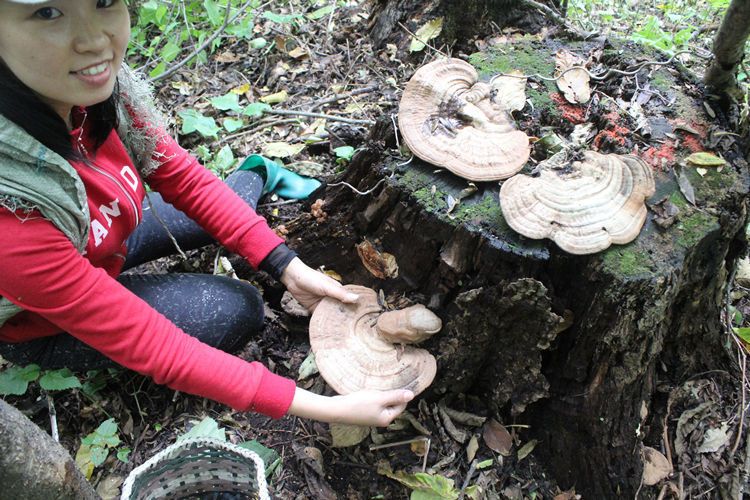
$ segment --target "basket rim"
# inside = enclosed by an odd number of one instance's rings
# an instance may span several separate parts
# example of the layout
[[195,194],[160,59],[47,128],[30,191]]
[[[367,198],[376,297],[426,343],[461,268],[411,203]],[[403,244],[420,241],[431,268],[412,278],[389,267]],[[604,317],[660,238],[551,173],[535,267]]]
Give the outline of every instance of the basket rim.
[[229,452],[238,454],[254,462],[256,474],[255,480],[258,487],[259,500],[270,500],[265,475],[265,466],[263,461],[259,455],[253,451],[235,444],[217,439],[212,437],[194,437],[181,439],[156,454],[140,465],[134,468],[129,474],[123,484],[120,500],[131,500],[133,487],[137,478],[155,467],[172,453],[181,449],[188,448],[193,445],[205,445],[216,448],[220,448]]

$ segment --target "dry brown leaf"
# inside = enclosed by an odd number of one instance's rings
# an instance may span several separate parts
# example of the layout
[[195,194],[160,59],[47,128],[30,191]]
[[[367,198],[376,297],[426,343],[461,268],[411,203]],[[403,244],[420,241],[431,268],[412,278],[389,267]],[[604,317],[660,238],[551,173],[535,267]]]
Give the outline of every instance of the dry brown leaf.
[[390,254],[378,251],[369,240],[365,239],[364,241],[356,246],[358,253],[363,264],[371,274],[381,279],[394,278],[398,277],[398,265],[394,256]]
[[589,85],[590,78],[587,72],[582,69],[568,69],[575,66],[585,66],[585,61],[571,52],[566,50],[560,50],[556,55],[556,73],[561,75],[557,80],[557,86],[567,100],[573,104],[582,104],[588,102],[591,96]]
[[[526,99],[525,88],[527,79],[516,76],[498,76],[492,80],[492,88],[498,91],[493,101],[502,103],[507,107],[510,112],[523,109],[526,103]],[[522,75],[523,71],[513,70],[508,73],[510,75]]]
[[483,426],[482,437],[489,448],[498,453],[504,456],[509,456],[512,445],[512,437],[505,427],[494,419],[488,419]]
[[646,485],[651,486],[656,484],[667,477],[672,471],[672,466],[664,455],[656,449],[649,447],[643,447],[643,454],[644,463],[643,476],[643,483]]

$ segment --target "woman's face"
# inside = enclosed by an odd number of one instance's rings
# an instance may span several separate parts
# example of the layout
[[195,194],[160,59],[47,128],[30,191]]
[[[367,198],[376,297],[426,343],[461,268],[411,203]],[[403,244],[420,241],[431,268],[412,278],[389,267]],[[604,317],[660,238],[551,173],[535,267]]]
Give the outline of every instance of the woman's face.
[[19,4],[5,0],[0,0],[0,58],[17,78],[30,88],[69,124],[72,106],[89,106],[106,100],[113,92],[117,74],[126,50],[130,33],[128,10],[123,0],[53,0],[32,5]]

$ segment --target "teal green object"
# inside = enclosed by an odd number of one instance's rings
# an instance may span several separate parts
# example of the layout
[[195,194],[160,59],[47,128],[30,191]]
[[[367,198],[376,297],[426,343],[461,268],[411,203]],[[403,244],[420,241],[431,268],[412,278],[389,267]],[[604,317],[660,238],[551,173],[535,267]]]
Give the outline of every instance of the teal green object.
[[243,161],[237,170],[249,170],[258,173],[265,181],[262,194],[271,193],[275,193],[282,197],[292,199],[305,199],[311,193],[321,185],[321,182],[315,179],[304,177],[296,173],[283,168],[276,163],[260,155],[252,155]]

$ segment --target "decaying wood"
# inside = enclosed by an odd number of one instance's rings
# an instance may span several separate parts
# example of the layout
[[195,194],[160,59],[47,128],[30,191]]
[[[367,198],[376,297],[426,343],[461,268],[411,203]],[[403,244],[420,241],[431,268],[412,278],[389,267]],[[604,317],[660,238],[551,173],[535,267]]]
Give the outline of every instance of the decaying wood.
[[[455,212],[447,212],[443,198],[461,199],[468,182],[415,158],[409,161],[397,153],[393,120],[388,116],[372,128],[370,138],[342,176],[310,197],[323,199],[326,219],[303,217],[289,225],[288,242],[312,265],[328,266],[347,282],[383,290],[386,300],[401,297],[429,306],[443,321],[443,330],[422,345],[438,358],[437,376],[423,398],[449,398],[463,393],[479,398],[493,414],[530,425],[529,437],[539,441],[534,453],[544,458],[561,487],[574,487],[589,498],[612,498],[619,494],[632,496],[639,486],[643,465],[641,454],[648,411],[657,399],[659,384],[677,384],[700,371],[732,365],[725,347],[727,334],[721,318],[728,275],[746,250],[748,165],[737,153],[723,169],[691,177],[698,200],[681,206],[677,224],[661,226],[653,207],[636,241],[592,255],[570,255],[546,240],[524,239],[508,227],[499,208],[497,184],[479,182],[477,191],[463,199]],[[396,261],[398,273],[377,278],[362,263],[356,249],[364,240]],[[646,201],[651,208],[662,199],[681,195],[675,172],[670,168],[655,168],[656,194]],[[704,109],[696,102],[697,114]]]

